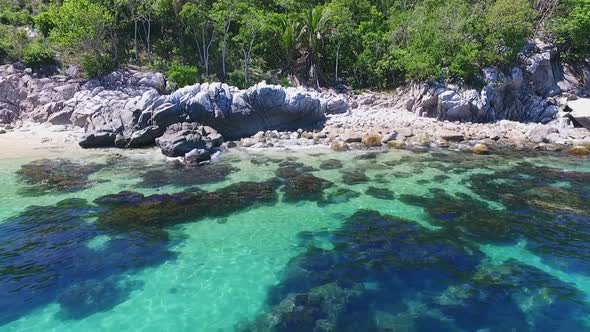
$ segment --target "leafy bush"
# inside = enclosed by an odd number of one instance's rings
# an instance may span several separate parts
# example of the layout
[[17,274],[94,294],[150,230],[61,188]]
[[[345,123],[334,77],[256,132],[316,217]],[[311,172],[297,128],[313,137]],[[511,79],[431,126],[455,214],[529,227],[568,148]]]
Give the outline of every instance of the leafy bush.
[[528,36],[532,35],[534,25],[535,13],[529,0],[497,0],[483,13],[484,21],[483,38],[480,38],[485,41],[482,47],[483,51],[482,58],[484,65],[503,65],[514,61],[518,53],[524,44]]
[[23,57],[24,50],[30,42],[30,40],[25,32],[21,29],[17,27],[4,25],[0,24],[0,63],[5,62],[12,62],[17,61]]
[[111,72],[117,68],[117,63],[112,59],[110,55],[86,54],[82,56],[81,64],[83,69],[85,70],[88,77],[93,78],[101,76],[107,74]]
[[169,80],[175,83],[180,87],[191,85],[197,83],[198,79],[198,71],[197,67],[188,65],[183,65],[177,62],[173,62],[170,68],[166,73]]
[[246,88],[245,76],[243,71],[241,70],[236,70],[229,73],[227,79],[227,83],[232,86],[238,87],[238,88],[242,89]]
[[554,29],[557,43],[564,52],[564,57],[573,60],[590,57],[590,0],[567,0],[563,5],[561,9],[561,15],[557,18]]
[[49,45],[43,44],[38,42],[30,43],[24,51],[23,59],[27,66],[36,69],[55,64],[57,63],[54,52]]
[[34,21],[36,29],[41,32],[44,37],[48,37],[50,33],[55,27],[55,21],[52,12],[47,11],[41,13],[37,16],[36,16]]

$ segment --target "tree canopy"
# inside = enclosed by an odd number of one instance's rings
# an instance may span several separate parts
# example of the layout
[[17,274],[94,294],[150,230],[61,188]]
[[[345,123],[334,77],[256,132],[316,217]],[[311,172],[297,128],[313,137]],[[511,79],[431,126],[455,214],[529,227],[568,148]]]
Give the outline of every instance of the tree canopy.
[[168,72],[170,77],[180,85],[206,80],[221,80],[244,87],[263,79],[280,84],[299,83],[316,86],[344,83],[359,88],[389,88],[411,80],[444,80],[473,83],[481,79],[481,69],[487,66],[503,68],[515,63],[518,53],[529,39],[539,37],[555,42],[563,51],[567,59],[578,61],[590,57],[590,0],[510,0],[189,0],[0,0],[0,61],[7,62],[23,59],[37,67],[58,60],[65,64],[81,64],[90,76],[99,75],[122,65],[134,64]]

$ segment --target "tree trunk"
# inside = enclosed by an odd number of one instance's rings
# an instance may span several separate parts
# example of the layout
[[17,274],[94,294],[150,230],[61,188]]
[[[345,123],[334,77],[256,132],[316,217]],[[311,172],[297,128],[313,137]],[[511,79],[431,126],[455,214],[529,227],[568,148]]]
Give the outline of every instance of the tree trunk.
[[134,19],[134,45],[135,59],[137,63],[138,57],[138,47],[137,43],[138,27],[138,20],[136,16]]
[[227,46],[227,40],[231,23],[231,22],[228,18],[224,24],[224,33],[222,49],[222,81],[224,82],[226,79],[227,74],[226,67]]
[[202,43],[202,50],[204,63],[205,71],[206,76],[209,76],[209,70],[208,57],[207,46],[205,36],[205,29],[204,27],[201,31]]
[[[143,24],[144,29],[144,33],[146,37],[146,50],[148,58],[148,62],[151,66],[152,61],[151,46],[151,40],[150,42],[151,35],[151,17],[147,16],[145,20],[147,21]],[[146,27],[147,24],[147,29]]]
[[339,55],[340,51],[341,43],[338,43],[336,54],[335,74],[335,80],[336,84],[338,82],[338,78],[339,62]]

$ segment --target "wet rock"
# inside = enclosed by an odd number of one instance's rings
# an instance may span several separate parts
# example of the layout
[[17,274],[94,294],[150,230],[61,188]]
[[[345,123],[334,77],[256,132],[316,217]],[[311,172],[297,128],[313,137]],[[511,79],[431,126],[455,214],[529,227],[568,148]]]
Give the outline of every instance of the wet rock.
[[382,146],[381,145],[382,136],[378,134],[369,134],[371,135],[366,135],[362,137],[362,143],[367,146],[372,147]]
[[114,147],[115,143],[116,135],[111,132],[93,132],[86,135],[80,140],[79,145],[83,148],[91,148],[110,147]]
[[585,156],[590,155],[590,149],[584,146],[574,146],[567,151],[568,154],[574,156]]
[[206,161],[211,160],[211,156],[212,156],[211,152],[205,149],[193,149],[188,153],[184,156],[186,161],[190,163],[194,163],[199,164]]
[[[0,223],[0,254],[3,258],[0,262],[0,314],[0,324],[5,324],[25,316],[51,303],[60,303],[59,319],[81,319],[98,312],[108,311],[128,298],[129,292],[142,285],[125,281],[126,276],[149,266],[156,266],[175,258],[175,254],[169,251],[167,233],[162,231],[140,232],[118,232],[103,225],[99,228],[96,223],[87,221],[99,212],[97,208],[82,199],[69,199],[50,206],[31,206],[18,215]],[[101,238],[105,239],[100,246],[89,245],[95,240]]]
[[389,148],[394,149],[401,149],[405,148],[406,144],[404,141],[394,140],[393,141],[389,141],[387,144]]
[[162,136],[164,132],[162,128],[158,126],[149,126],[145,128],[135,132],[132,134],[126,147],[132,148],[136,148],[148,146],[153,145],[158,137]]
[[320,202],[320,205],[337,204],[345,203],[353,199],[361,196],[360,193],[347,188],[340,187],[333,191],[329,192],[324,200]]
[[386,144],[391,141],[392,141],[396,139],[397,133],[392,133],[384,135],[381,141],[381,143]]
[[343,152],[348,151],[350,150],[350,146],[346,143],[342,142],[336,142],[331,145],[331,150],[332,150],[336,152]]
[[471,148],[471,151],[476,154],[482,155],[489,154],[490,151],[488,147],[484,144],[477,144]]
[[63,319],[81,319],[96,313],[110,310],[117,305],[126,301],[132,291],[141,287],[141,282],[117,282],[118,280],[112,278],[105,280],[98,280],[94,279],[84,280],[70,286],[58,297],[57,301],[60,306],[59,316]]

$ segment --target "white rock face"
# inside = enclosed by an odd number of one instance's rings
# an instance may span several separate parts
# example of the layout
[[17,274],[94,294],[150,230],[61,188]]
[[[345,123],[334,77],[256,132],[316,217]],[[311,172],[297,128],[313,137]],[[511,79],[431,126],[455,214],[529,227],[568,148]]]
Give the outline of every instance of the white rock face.
[[568,116],[574,123],[578,125],[586,128],[590,130],[590,99],[586,98],[580,98],[580,99],[568,102],[567,107],[571,111]]

